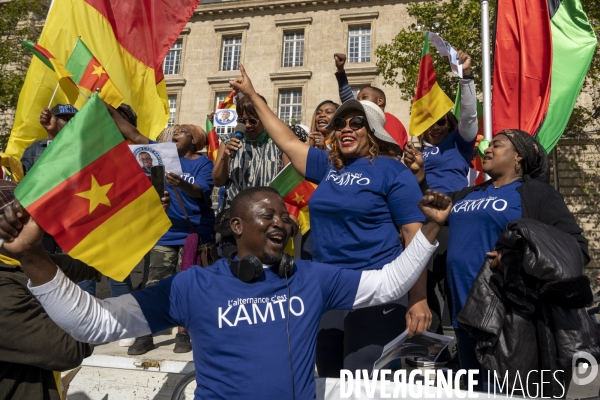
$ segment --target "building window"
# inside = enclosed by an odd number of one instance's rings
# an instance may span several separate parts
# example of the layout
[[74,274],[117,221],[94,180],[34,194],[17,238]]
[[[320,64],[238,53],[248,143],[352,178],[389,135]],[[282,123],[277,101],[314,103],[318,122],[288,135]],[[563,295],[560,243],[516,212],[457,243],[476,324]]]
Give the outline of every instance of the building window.
[[[218,136],[221,137],[221,135],[232,133],[234,132],[234,126],[215,126],[215,130]],[[219,104],[221,104],[225,99],[229,93],[230,92],[224,92],[220,93],[217,93],[215,100],[215,104],[214,108],[215,112],[218,108]]]
[[351,63],[366,62],[370,62],[371,44],[371,26],[362,26],[358,27],[349,27],[349,42],[348,46],[349,60],[347,60]]
[[240,59],[242,38],[241,36],[231,37],[223,38],[223,45],[221,63],[221,71],[228,71],[237,70]]
[[279,97],[279,118],[285,123],[289,125],[294,124],[301,124],[302,102],[302,90],[288,90],[286,91],[281,91]]
[[303,65],[304,41],[304,31],[298,32],[292,32],[284,33],[283,52],[283,56],[282,67],[294,67]]
[[168,122],[167,126],[171,126],[175,124],[176,117],[177,103],[177,96],[175,95],[169,95],[168,98],[169,107],[170,113]]
[[179,74],[180,72],[181,55],[182,49],[182,41],[178,40],[171,48],[168,53],[163,63],[163,70],[165,75]]

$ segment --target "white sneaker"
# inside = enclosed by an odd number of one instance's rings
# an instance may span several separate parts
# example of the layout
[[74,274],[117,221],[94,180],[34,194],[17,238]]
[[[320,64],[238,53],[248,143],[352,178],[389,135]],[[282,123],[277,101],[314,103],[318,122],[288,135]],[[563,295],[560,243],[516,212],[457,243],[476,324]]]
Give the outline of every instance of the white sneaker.
[[119,340],[119,346],[122,347],[129,347],[134,344],[135,340],[135,338],[126,338],[128,339],[123,339]]

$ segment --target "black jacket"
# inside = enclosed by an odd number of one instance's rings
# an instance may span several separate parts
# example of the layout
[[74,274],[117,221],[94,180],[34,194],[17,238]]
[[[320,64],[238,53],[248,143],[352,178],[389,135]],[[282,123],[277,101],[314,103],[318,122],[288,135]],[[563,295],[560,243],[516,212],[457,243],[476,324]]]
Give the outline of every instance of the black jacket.
[[[581,275],[588,252],[583,252],[576,234],[560,230],[545,223],[529,219],[519,219],[508,224],[496,244],[496,249],[501,252],[503,272],[491,271],[489,259],[484,263],[469,294],[466,304],[457,317],[457,322],[477,339],[476,351],[478,359],[486,369],[497,372],[501,382],[507,374],[509,393],[519,374],[524,390],[527,384],[532,395],[537,392],[536,384],[544,383],[543,395],[561,397],[567,394],[565,383],[570,382],[573,355],[582,350],[597,358],[600,354],[597,329],[583,307],[590,303],[593,298],[588,277]],[[542,378],[536,371],[542,370],[551,370]],[[565,374],[557,373],[555,381],[553,373],[561,369]],[[544,215],[544,210],[533,210],[539,215]],[[554,217],[557,221],[561,221],[561,215]]]
[[[52,371],[65,371],[79,366],[84,358],[91,355],[91,347],[74,339],[55,324],[46,313],[41,305],[30,292],[27,287],[28,278],[21,268],[0,262],[0,337],[0,399],[55,400],[60,399]],[[76,282],[96,277],[97,271],[65,254],[50,255],[52,259],[68,277]]]

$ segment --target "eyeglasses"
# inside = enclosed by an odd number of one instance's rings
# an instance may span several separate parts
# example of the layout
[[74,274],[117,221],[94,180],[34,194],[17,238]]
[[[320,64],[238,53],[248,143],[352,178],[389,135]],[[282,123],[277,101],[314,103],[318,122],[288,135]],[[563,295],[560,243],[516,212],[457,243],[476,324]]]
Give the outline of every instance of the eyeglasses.
[[353,117],[348,120],[344,118],[340,117],[333,119],[333,127],[337,130],[341,130],[348,126],[355,131],[360,129],[366,126],[366,117],[356,116],[358,117]]
[[69,121],[72,117],[73,116],[60,115],[58,116],[57,117],[57,118],[62,120],[66,122],[70,122]]
[[244,119],[246,118],[239,118],[238,117],[237,122],[245,125],[247,121],[250,125],[257,125],[259,122],[259,120],[254,118]]
[[437,121],[435,124],[439,126],[443,126],[446,125],[447,121],[447,119],[444,115],[444,117]]

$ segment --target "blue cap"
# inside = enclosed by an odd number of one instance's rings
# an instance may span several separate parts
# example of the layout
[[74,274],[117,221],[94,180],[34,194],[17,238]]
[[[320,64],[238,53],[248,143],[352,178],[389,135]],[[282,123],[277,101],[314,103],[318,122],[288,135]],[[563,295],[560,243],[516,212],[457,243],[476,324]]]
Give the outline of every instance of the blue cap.
[[60,104],[55,106],[51,109],[51,113],[55,116],[71,116],[75,115],[78,111],[76,108],[71,105],[67,104]]

